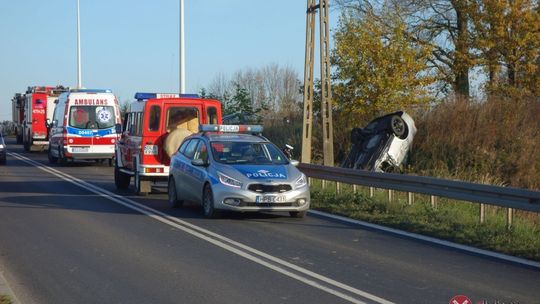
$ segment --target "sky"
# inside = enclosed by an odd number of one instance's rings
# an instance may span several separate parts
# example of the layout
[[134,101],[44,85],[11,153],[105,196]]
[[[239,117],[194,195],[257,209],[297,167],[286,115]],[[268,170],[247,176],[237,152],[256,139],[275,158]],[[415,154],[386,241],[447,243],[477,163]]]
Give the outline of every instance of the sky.
[[[120,102],[132,100],[135,92],[179,92],[179,0],[80,0],[81,18],[82,85],[87,88],[107,88],[113,90]],[[271,64],[293,68],[303,78],[305,44],[306,0],[184,0],[185,24],[186,93],[196,93],[203,87],[207,87],[218,74],[230,75],[239,70],[249,68],[258,68]],[[15,93],[24,92],[29,85],[61,85],[73,87],[77,85],[76,34],[76,0],[31,0],[17,1],[1,0],[0,25],[0,121],[11,120],[11,99]],[[337,9],[330,9],[331,30],[335,28],[339,14]],[[315,70],[315,77],[320,74],[318,66]]]

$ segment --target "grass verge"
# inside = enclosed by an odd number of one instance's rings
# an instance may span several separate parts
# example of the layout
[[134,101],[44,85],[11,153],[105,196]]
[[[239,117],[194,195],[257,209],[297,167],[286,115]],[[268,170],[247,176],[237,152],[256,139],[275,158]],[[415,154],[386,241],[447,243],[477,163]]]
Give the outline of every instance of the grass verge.
[[415,195],[415,201],[409,206],[406,193],[395,193],[392,202],[388,202],[387,190],[381,190],[375,191],[373,197],[369,196],[369,191],[360,186],[355,194],[350,186],[342,186],[340,194],[336,194],[335,190],[330,187],[323,189],[316,182],[311,185],[311,208],[364,221],[437,238],[533,260],[540,261],[540,218],[538,214],[527,212],[516,212],[511,229],[507,229],[506,222],[506,209],[488,206],[484,223],[479,223],[479,204],[443,199],[439,198],[434,209],[429,198],[421,195]]
[[0,295],[0,304],[12,304],[12,302],[9,296],[5,295]]

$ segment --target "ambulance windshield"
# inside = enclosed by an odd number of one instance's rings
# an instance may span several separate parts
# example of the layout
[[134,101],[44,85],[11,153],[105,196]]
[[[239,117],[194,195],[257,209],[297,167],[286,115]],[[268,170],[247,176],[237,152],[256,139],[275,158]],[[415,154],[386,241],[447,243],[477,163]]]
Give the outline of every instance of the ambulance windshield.
[[69,121],[69,125],[76,128],[85,129],[104,129],[114,127],[115,123],[115,117],[114,110],[113,106],[72,106],[70,109]]

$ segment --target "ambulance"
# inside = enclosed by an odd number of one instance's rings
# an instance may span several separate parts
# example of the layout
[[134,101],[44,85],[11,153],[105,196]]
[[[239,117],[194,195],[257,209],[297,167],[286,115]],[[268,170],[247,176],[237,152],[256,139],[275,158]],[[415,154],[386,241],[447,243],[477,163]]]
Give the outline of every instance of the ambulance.
[[135,93],[136,101],[132,102],[123,120],[121,136],[116,145],[116,153],[114,177],[116,188],[121,189],[128,188],[133,178],[136,194],[145,195],[151,192],[152,183],[168,180],[169,172],[170,158],[177,150],[184,138],[198,131],[200,124],[220,124],[222,120],[222,114],[221,103],[217,100],[200,98],[194,94]]
[[119,137],[118,131],[121,126],[121,118],[117,99],[111,90],[87,89],[74,89],[60,95],[54,110],[53,119],[50,123],[50,130],[48,156],[50,163],[63,163],[67,160],[77,161],[82,160],[94,160],[98,161],[109,160],[109,164],[112,165],[115,152],[115,145]]

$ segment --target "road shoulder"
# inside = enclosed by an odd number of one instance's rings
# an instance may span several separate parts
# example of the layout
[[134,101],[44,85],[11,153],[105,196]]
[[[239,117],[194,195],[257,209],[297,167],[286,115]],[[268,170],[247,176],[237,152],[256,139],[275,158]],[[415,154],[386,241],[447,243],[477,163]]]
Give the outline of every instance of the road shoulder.
[[3,274],[3,272],[0,268],[0,302],[3,303],[4,297],[8,297],[9,301],[6,303],[15,304],[20,304],[12,290],[9,286],[8,283]]

